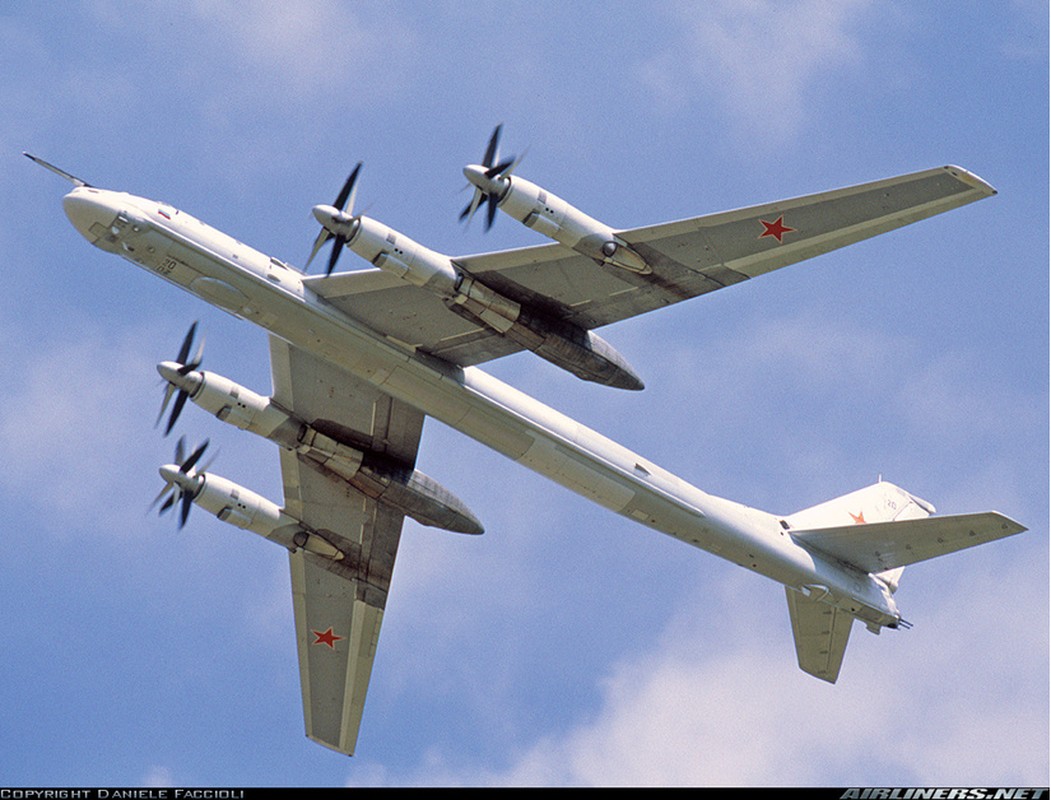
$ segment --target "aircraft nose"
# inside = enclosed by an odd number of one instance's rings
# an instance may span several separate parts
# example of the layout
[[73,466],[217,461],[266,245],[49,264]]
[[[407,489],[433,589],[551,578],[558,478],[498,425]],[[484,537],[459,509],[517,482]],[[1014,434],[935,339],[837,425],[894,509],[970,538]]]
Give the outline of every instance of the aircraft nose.
[[115,217],[113,209],[90,189],[78,187],[63,197],[63,208],[72,225],[93,245]]

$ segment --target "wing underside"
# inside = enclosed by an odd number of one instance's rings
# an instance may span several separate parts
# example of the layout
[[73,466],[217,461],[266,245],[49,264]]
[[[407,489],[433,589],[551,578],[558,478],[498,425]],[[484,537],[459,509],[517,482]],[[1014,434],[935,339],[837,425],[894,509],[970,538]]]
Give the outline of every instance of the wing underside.
[[[516,302],[587,331],[701,295],[995,194],[992,188],[960,167],[942,167],[842,189],[679,221],[620,231],[618,235],[645,258],[653,270],[644,275],[597,262],[559,243],[454,258],[459,268]],[[451,311],[443,299],[382,270],[370,269],[324,276],[308,276],[303,283],[348,314],[402,344],[466,367],[522,350],[518,344]]]
[[[349,756],[354,751],[404,517],[399,513],[291,451],[281,451],[281,463],[286,509],[337,546],[346,555],[340,562],[300,550],[290,555],[291,580],[306,734],[313,740]],[[333,437],[384,455],[410,467],[414,464],[424,415],[347,374],[279,340],[270,339],[275,401]]]
[[316,556],[300,551],[290,554],[291,581],[306,734],[312,739],[334,750],[348,754],[353,753],[360,724],[383,614],[382,606],[360,599],[358,582],[328,571]]

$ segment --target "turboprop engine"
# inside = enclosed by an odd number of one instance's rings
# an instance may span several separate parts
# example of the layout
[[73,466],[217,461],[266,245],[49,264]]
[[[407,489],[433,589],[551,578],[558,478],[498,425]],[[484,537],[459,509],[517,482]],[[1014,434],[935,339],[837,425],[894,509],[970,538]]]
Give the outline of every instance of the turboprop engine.
[[207,472],[207,466],[197,469],[196,464],[208,446],[207,440],[186,458],[184,439],[180,439],[176,449],[175,462],[161,466],[159,472],[166,485],[153,503],[167,497],[160,510],[162,514],[180,504],[179,527],[183,526],[187,520],[191,506],[195,504],[214,514],[221,520],[240,528],[254,532],[293,551],[301,548],[315,554],[338,561],[344,559],[344,553],[322,534],[287,514],[276,505],[264,497],[225,478]]
[[[617,388],[640,390],[645,386],[624,358],[610,345],[593,332],[554,318],[503,295],[461,269],[450,257],[432,250],[376,220],[353,214],[353,205],[360,162],[351,174],[333,205],[314,206],[313,213],[323,229],[315,241],[308,265],[327,241],[335,240],[327,271],[332,272],[344,244],[373,265],[442,298],[450,309],[505,336],[550,362],[582,379]],[[608,237],[595,245],[599,250],[610,241]],[[646,266],[632,261],[640,272]]]
[[[286,449],[294,451],[315,468],[345,481],[366,495],[393,507],[424,525],[460,533],[481,534],[485,529],[467,506],[451,492],[423,473],[393,461],[382,454],[361,449],[325,433],[285,410],[270,398],[263,396],[217,373],[199,370],[201,354],[199,349],[193,360],[186,364],[168,361],[158,364],[157,370],[169,385],[161,412],[162,417],[173,390],[179,393],[166,430],[171,429],[187,398],[224,422],[268,439]],[[191,326],[180,353],[181,360],[188,354],[196,326]]]
[[483,202],[487,203],[487,229],[492,226],[497,207],[524,225],[599,262],[644,275],[653,271],[646,261],[607,225],[591,217],[559,197],[529,181],[512,174],[521,159],[510,158],[500,162],[498,152],[499,137],[502,125],[493,130],[482,164],[469,164],[462,172],[476,191],[471,202],[461,214],[461,219],[470,219]]

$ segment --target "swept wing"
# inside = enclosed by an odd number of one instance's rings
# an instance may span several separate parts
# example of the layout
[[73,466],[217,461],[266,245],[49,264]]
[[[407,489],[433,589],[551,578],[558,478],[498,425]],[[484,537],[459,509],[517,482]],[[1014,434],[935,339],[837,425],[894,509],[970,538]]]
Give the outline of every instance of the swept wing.
[[[454,258],[457,267],[513,300],[590,330],[728,286],[995,194],[995,189],[960,167],[946,166],[855,186],[685,220],[619,231],[618,235],[646,260],[653,270],[645,275],[597,262],[559,243]],[[304,282],[319,295],[360,321],[400,342],[461,365],[472,365],[520,351],[521,345],[452,312],[440,297],[412,286],[390,272],[368,268],[362,271],[307,277]]]
[[[282,450],[281,464],[286,510],[320,532],[347,555],[339,562],[300,550],[290,554],[292,592],[306,732],[310,738],[330,748],[350,755],[354,751],[404,516],[289,450]],[[275,401],[321,430],[356,441],[411,468],[415,460],[424,417],[418,411],[387,396],[370,385],[278,339],[270,337]]]

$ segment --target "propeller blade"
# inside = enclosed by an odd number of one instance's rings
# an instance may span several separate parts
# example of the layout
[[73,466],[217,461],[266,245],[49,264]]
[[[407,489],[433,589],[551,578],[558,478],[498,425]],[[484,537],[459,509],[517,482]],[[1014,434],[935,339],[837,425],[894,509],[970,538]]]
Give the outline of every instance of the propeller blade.
[[514,159],[508,168],[503,173],[504,176],[509,176],[515,171],[530,149],[527,147],[518,157]]
[[175,452],[175,463],[181,465],[185,459],[185,446],[186,448],[185,436],[181,436],[176,445]]
[[491,194],[487,196],[487,201],[486,231],[490,230],[495,220],[498,205],[498,201],[495,196]]
[[514,156],[498,164],[487,169],[486,172],[487,177],[492,178],[503,173],[510,167],[518,163]]
[[195,371],[201,364],[203,360],[203,352],[205,343],[205,339],[202,335],[202,338],[193,357],[190,361],[185,363],[179,371],[182,375],[185,375],[192,371]]
[[187,392],[183,390],[179,390],[172,411],[171,415],[165,429],[164,434],[166,436],[170,433],[182,411],[189,396]]
[[[190,356],[199,322],[195,321],[189,328],[180,347],[176,360],[179,365],[178,372],[182,375],[186,375],[199,368],[203,360],[203,353],[205,341],[203,336],[192,358]],[[166,384],[161,408],[154,426],[159,425],[174,394],[176,398],[164,432],[165,437],[171,432],[184,407],[189,395],[186,390],[178,388],[170,382]]]
[[181,493],[177,492],[173,492],[167,499],[160,509],[158,513],[162,515],[176,503],[176,498]]
[[155,427],[157,427],[163,417],[169,403],[177,388],[172,384],[166,382],[166,387],[164,397],[161,408],[156,421],[155,422]]
[[191,494],[187,492],[183,492],[181,499],[182,503],[181,507],[179,523],[179,529],[183,528],[188,518],[192,506],[193,498]]
[[[167,482],[165,485],[150,504],[147,510],[152,510],[171,489],[172,491],[173,484]],[[165,510],[162,506],[161,513]]]
[[[331,275],[343,249],[349,238],[339,234],[335,234],[323,227],[315,240],[309,257],[305,265],[308,268],[322,247],[331,239],[335,239],[326,270],[326,276]],[[358,178],[364,162],[359,161],[351,172],[333,203],[334,207],[352,217],[356,199]]]
[[491,167],[497,157],[499,139],[502,128],[502,123],[496,126],[493,131],[483,158],[482,165],[487,167]]
[[351,173],[332,206],[344,211],[351,209],[350,213],[353,215],[354,198],[357,180],[359,174],[363,164],[360,160]]
[[331,238],[332,234],[326,229],[322,228],[313,245],[311,253],[306,263],[306,268],[308,268],[315,257],[325,243]]
[[188,474],[203,454],[208,446],[209,440],[206,439],[189,457],[185,462],[180,462],[180,471],[185,474]]
[[186,363],[196,330],[197,324],[196,320],[189,328],[181,346],[176,361],[181,364]]
[[331,275],[347,241],[345,237],[341,235],[337,235],[330,255],[326,271],[326,276]]
[[471,220],[484,198],[484,195],[480,189],[476,188],[475,189],[471,202],[465,207],[459,218],[462,222],[466,218],[468,227]]
[[211,466],[215,461],[218,456],[218,452],[215,452],[197,471],[198,474],[204,474],[208,472]]

